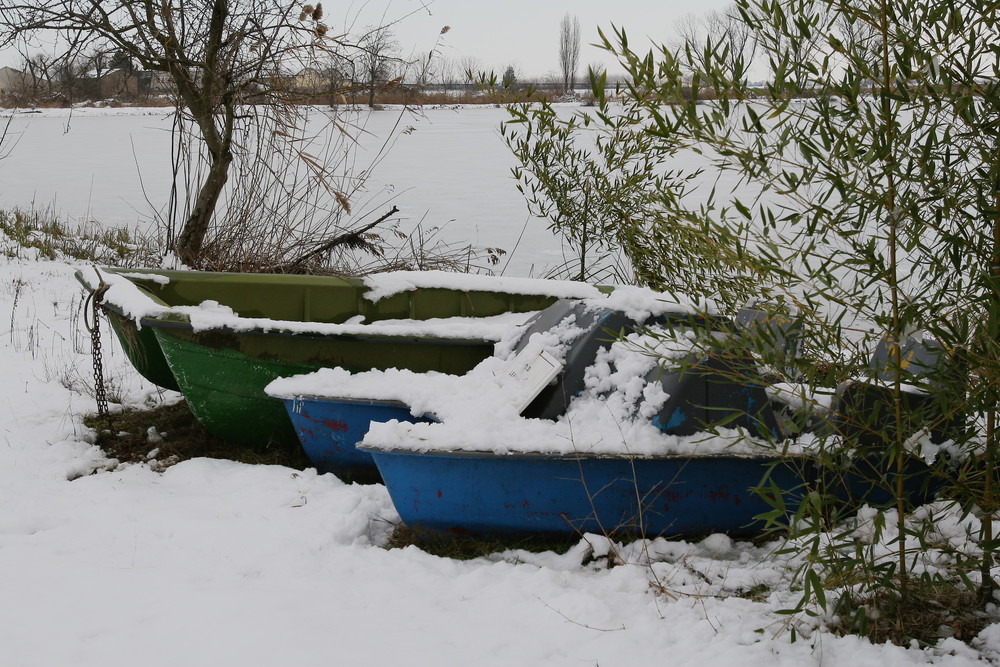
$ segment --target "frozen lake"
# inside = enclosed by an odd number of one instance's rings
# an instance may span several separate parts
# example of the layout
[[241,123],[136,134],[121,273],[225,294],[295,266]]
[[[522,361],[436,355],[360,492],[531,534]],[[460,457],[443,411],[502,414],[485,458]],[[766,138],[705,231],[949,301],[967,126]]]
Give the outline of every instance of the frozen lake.
[[[361,111],[356,122],[367,130],[359,136],[358,164],[367,165],[398,121],[400,130],[397,134],[385,160],[378,165],[368,183],[371,196],[382,201],[389,195],[400,210],[403,231],[421,222],[424,228],[439,227],[442,240],[481,247],[500,247],[512,254],[506,275],[531,276],[563,261],[560,245],[541,220],[531,218],[510,172],[515,161],[500,135],[498,126],[508,116],[504,109],[492,107],[426,109],[416,113],[390,109],[375,112]],[[62,219],[99,221],[102,225],[150,228],[154,212],[167,202],[170,181],[171,117],[168,109],[118,110],[82,110],[16,114],[12,127],[15,143],[9,156],[0,163],[0,207],[51,207]],[[379,208],[368,219],[385,211]]]

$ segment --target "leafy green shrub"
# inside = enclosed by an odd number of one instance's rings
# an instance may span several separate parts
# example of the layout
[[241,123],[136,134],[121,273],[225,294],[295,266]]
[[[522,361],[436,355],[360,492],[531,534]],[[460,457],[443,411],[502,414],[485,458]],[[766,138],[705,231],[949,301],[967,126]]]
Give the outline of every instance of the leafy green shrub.
[[[770,82],[761,90],[734,76],[724,39],[637,54],[622,30],[601,38],[628,73],[621,112],[602,104],[595,116],[560,120],[549,107],[521,108],[511,113],[524,130],[506,135],[521,164],[514,172],[531,205],[576,249],[574,275],[591,278],[609,251],[626,256],[639,283],[719,297],[731,306],[748,294],[779,299],[795,309],[814,357],[791,357],[775,378],[826,389],[840,397],[811,439],[823,473],[790,522],[780,506],[771,517],[801,561],[801,600],[788,614],[826,613],[832,627],[902,643],[931,636],[919,626],[929,617],[912,615],[914,602],[932,591],[960,591],[941,603],[960,617],[976,616],[970,607],[995,600],[997,539],[1000,370],[1000,52],[995,47],[1000,19],[993,6],[922,0],[882,3],[798,0],[738,0],[734,12],[753,33],[771,68]],[[930,458],[936,453],[948,512],[914,519],[911,489],[927,469],[911,465],[915,455]],[[694,179],[666,171],[666,159],[681,150],[696,150],[709,164],[701,174],[713,189],[700,205],[691,204]],[[853,477],[860,460],[874,507],[856,516],[858,499],[846,503],[836,480]],[[938,544],[944,514],[967,528],[975,547],[955,555]],[[940,348],[942,362],[916,372],[905,343],[914,334]],[[596,151],[579,137],[594,130]],[[849,379],[863,390],[849,401]],[[699,52],[701,65],[691,68],[691,52]],[[806,58],[802,44],[819,44]],[[878,343],[881,361],[868,361]],[[947,613],[930,622],[949,625]],[[764,484],[764,497],[781,497]]]

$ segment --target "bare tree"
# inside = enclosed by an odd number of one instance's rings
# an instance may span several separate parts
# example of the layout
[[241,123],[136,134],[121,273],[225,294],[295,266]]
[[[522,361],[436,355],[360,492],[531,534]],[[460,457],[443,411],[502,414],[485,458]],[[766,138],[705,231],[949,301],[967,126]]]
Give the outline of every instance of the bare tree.
[[289,98],[285,80],[318,48],[335,41],[322,20],[322,5],[302,7],[282,0],[34,0],[6,0],[0,7],[0,44],[20,44],[23,48],[41,33],[57,35],[64,47],[60,62],[71,65],[79,54],[94,48],[117,51],[146,70],[165,73],[175,89],[179,113],[194,125],[208,166],[194,186],[197,192],[178,235],[171,241],[180,260],[192,266],[199,266],[203,244],[227,181],[234,154],[241,150],[243,134],[259,116],[282,117]]
[[408,84],[412,84],[420,88],[425,88],[431,85],[436,77],[436,67],[432,67],[432,59],[431,54],[419,54],[413,53],[408,59],[404,74],[404,81]]
[[34,102],[38,101],[42,95],[51,92],[52,86],[52,76],[51,72],[52,64],[51,59],[43,54],[37,54],[30,56],[24,56],[22,70],[25,74],[22,87],[21,94]]
[[880,25],[872,20],[872,16],[878,13],[873,11],[872,2],[865,1],[852,4],[844,4],[836,14],[835,25],[847,53],[860,58],[870,65],[877,65],[882,62],[881,58],[883,39]]
[[403,61],[399,56],[399,46],[392,31],[387,26],[368,29],[357,41],[359,51],[356,59],[358,82],[368,93],[368,107],[375,107],[375,96],[378,91],[392,86],[396,73]]
[[55,90],[65,104],[70,104],[90,95],[89,85],[93,80],[88,81],[88,72],[90,68],[89,58],[82,54],[78,54],[71,58],[53,59],[50,71]]
[[460,69],[459,63],[453,58],[441,58],[438,64],[435,79],[442,89],[447,91],[455,88],[457,84],[464,80],[464,76]]
[[734,6],[720,12],[712,12],[707,15],[705,22],[708,36],[711,41],[711,48],[718,50],[721,56],[720,60],[728,71],[727,75],[733,82],[738,83],[744,80],[751,66],[757,51],[757,42],[752,27],[742,20]]
[[111,67],[112,51],[97,46],[90,54],[84,54],[84,61],[87,65],[87,74],[92,70],[94,74],[93,83],[94,92],[97,99],[104,98],[103,79],[106,73]]
[[474,80],[478,74],[483,70],[482,60],[476,56],[466,55],[461,58],[459,62],[459,66],[463,73],[463,77],[468,80]]
[[577,69],[578,69],[581,37],[579,19],[572,17],[567,13],[561,21],[560,30],[559,55],[560,69],[563,79],[564,93],[571,93],[574,88]]
[[[720,12],[713,11],[705,15],[688,14],[676,22],[675,29],[679,38],[678,55],[688,71],[694,73],[719,64],[725,69],[725,75],[735,83],[742,82],[750,69],[758,47],[757,39],[752,27],[742,20],[734,5]],[[699,92],[695,87],[697,82],[692,76],[692,95],[696,100]],[[807,50],[803,47],[803,55]]]
[[[703,16],[695,14],[687,14],[677,20],[674,27],[680,41],[677,45],[678,56],[682,65],[687,72],[692,74],[705,68],[710,55],[705,51],[706,27],[706,21]],[[691,91],[692,99],[698,99],[697,78],[691,75]]]

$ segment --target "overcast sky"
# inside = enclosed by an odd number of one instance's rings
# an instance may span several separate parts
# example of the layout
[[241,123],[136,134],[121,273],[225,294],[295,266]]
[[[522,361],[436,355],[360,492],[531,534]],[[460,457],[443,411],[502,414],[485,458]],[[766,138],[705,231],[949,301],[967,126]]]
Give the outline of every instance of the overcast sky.
[[[612,25],[626,28],[632,45],[645,50],[652,42],[661,43],[675,38],[675,21],[689,13],[702,13],[727,6],[731,0],[701,0],[696,3],[661,0],[511,0],[496,1],[468,0],[374,0],[349,2],[328,0],[324,4],[325,19],[336,30],[346,26],[359,30],[369,25],[400,19],[393,28],[404,56],[425,54],[433,48],[442,28],[447,25],[451,30],[436,44],[441,57],[459,60],[465,57],[477,57],[485,69],[500,72],[512,64],[522,76],[534,78],[558,71],[558,42],[560,21],[567,12],[579,19],[582,37],[580,60],[581,73],[589,64],[601,62],[612,72],[619,71],[608,56],[590,44],[598,41],[598,26],[608,31]],[[0,51],[0,65],[18,66],[21,59],[17,53]]]
[[[525,76],[535,77],[558,71],[558,46],[560,21],[567,12],[579,19],[582,37],[580,68],[599,61],[611,66],[613,60],[591,44],[598,41],[598,27],[609,33],[612,25],[624,27],[636,47],[648,48],[650,39],[658,44],[675,38],[674,25],[677,19],[694,12],[701,13],[727,6],[731,0],[705,0],[695,3],[672,0],[507,0],[501,2],[484,2],[480,0],[433,0],[426,10],[420,10],[400,24],[397,31],[401,43],[412,44],[418,52],[425,52],[433,47],[440,30],[445,24],[452,29],[440,39],[441,56],[457,58],[477,56],[486,68],[501,70],[511,63]],[[420,0],[394,0],[389,6],[389,13],[405,13],[421,6]]]

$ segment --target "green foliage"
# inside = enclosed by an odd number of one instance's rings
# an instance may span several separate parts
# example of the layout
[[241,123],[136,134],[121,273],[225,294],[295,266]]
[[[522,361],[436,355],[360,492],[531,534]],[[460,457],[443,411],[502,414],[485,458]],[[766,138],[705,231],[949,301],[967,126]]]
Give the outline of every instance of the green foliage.
[[506,68],[502,78],[502,87],[505,89],[512,89],[517,83],[517,77],[513,66],[511,65]]
[[556,276],[594,282],[605,281],[635,283],[694,296],[709,296],[735,302],[746,300],[754,269],[740,239],[712,222],[713,200],[691,209],[685,199],[700,173],[669,169],[669,161],[679,152],[690,147],[680,134],[666,132],[655,134],[647,131],[650,117],[641,99],[630,98],[620,108],[606,97],[606,73],[590,73],[596,111],[562,116],[550,103],[510,105],[511,118],[500,129],[519,163],[512,172],[534,215],[548,220],[550,230],[561,236],[572,254]]
[[[653,165],[682,148],[698,150],[710,164],[703,176],[719,186],[695,219],[725,247],[739,239],[740,275],[759,278],[768,293],[795,305],[817,358],[793,360],[786,379],[826,387],[838,397],[827,427],[815,433],[816,461],[825,470],[820,485],[807,491],[792,522],[780,506],[769,515],[775,526],[788,530],[789,548],[802,555],[802,598],[790,613],[812,613],[817,608],[848,613],[847,631],[871,629],[857,600],[893,598],[908,603],[922,586],[934,524],[908,521],[913,487],[925,473],[912,456],[944,443],[949,456],[965,461],[957,472],[942,465],[937,472],[951,477],[952,500],[979,520],[978,554],[963,556],[946,584],[978,587],[981,601],[990,600],[995,584],[998,438],[996,409],[1000,401],[1000,43],[1000,4],[920,0],[862,3],[833,0],[738,0],[735,9],[752,32],[772,71],[767,88],[756,91],[730,73],[725,43],[716,40],[643,54],[633,51],[623,30],[601,38],[628,72],[624,105],[637,151],[653,155]],[[557,230],[581,228],[561,198],[571,179],[594,192],[608,186],[615,167],[597,163],[600,179],[564,167],[596,162],[589,153],[562,146],[558,123],[535,113],[541,141],[550,141],[549,162],[534,159],[526,139],[513,145],[522,164],[519,179],[535,202],[550,203],[562,218],[549,214]],[[649,191],[665,184],[679,199],[688,192],[646,176],[621,196],[643,210],[662,203]],[[853,511],[866,499],[891,512],[876,514],[869,539],[859,541]],[[908,356],[907,340],[915,332],[939,352],[937,360],[923,368]],[[704,250],[683,254],[676,259],[681,271],[699,271]],[[659,264],[645,265],[631,257],[644,283],[656,286]],[[837,491],[861,479],[870,490],[847,499]],[[622,221],[611,219],[602,238],[620,243]],[[913,635],[902,619],[889,637],[901,642]],[[700,104],[687,93],[693,88],[715,101]],[[881,340],[881,356],[869,363],[869,352]],[[658,215],[660,224],[677,217]]]

